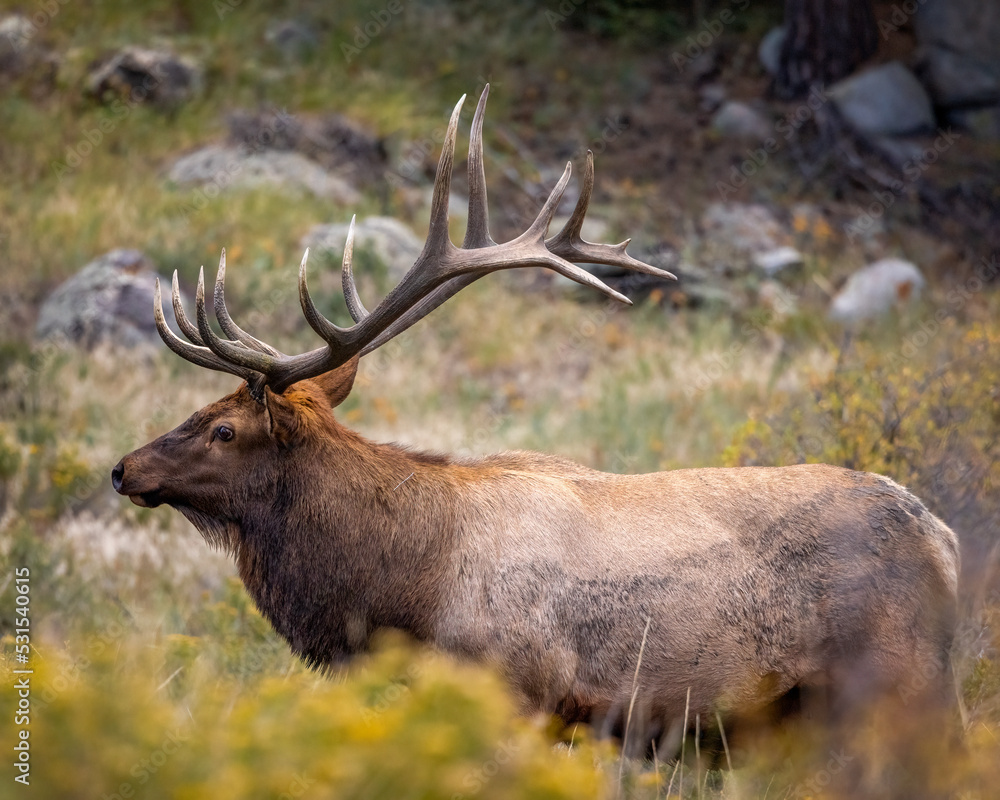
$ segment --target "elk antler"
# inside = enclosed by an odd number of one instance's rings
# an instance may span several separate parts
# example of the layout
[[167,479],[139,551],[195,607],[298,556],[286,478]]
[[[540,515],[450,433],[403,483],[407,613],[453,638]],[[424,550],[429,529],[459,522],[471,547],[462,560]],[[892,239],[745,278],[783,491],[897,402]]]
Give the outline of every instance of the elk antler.
[[191,344],[177,337],[165,323],[158,279],[154,297],[154,315],[160,336],[171,350],[197,365],[237,375],[246,379],[254,396],[262,402],[264,385],[279,393],[296,382],[330,371],[357,355],[370,353],[430,313],[457,292],[490,272],[519,267],[545,267],[630,305],[631,301],[571,261],[609,264],[673,280],[676,276],[632,258],[625,251],[629,240],[616,245],[585,242],[580,234],[594,184],[593,155],[588,151],[581,193],[573,214],[560,232],[547,240],[545,234],[572,174],[570,162],[533,222],[524,233],[509,242],[497,244],[489,234],[482,138],[483,120],[489,85],[483,91],[473,119],[468,162],[470,195],[467,233],[461,248],[455,247],[448,234],[448,207],[458,122],[465,95],[456,104],[446,133],[435,180],[428,237],[418,258],[400,281],[370,313],[359,298],[352,271],[354,218],[350,225],[342,263],[343,291],[354,325],[346,328],[335,325],[318,312],[308,291],[306,276],[307,248],[299,270],[300,303],[307,322],[327,345],[300,355],[285,355],[246,332],[232,320],[225,305],[224,288],[226,261],[223,249],[214,290],[214,312],[226,338],[218,337],[210,326],[205,304],[204,269],[200,272],[196,298],[196,325],[187,318],[181,304],[175,270],[171,297],[178,325]]

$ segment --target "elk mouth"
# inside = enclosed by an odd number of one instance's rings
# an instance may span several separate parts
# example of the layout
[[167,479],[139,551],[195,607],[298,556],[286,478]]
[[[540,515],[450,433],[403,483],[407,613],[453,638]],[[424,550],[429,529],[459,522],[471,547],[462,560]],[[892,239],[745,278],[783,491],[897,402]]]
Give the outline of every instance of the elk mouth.
[[129,498],[135,505],[146,508],[156,508],[164,503],[160,495],[160,490],[153,491],[133,495],[129,495]]

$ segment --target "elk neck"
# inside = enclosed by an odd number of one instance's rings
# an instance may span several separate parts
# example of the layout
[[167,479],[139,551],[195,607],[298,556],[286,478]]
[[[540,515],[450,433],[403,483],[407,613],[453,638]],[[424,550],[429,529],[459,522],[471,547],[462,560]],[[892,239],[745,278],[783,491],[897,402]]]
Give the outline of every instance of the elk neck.
[[446,581],[443,574],[455,544],[458,489],[454,466],[448,457],[410,451],[397,445],[373,443],[336,422],[331,415],[324,415],[301,444],[282,452],[272,479],[272,489],[253,501],[241,523],[236,558],[240,576],[263,614],[306,660],[316,663],[332,663],[366,648],[372,633],[383,626],[404,630],[419,639],[429,638]]

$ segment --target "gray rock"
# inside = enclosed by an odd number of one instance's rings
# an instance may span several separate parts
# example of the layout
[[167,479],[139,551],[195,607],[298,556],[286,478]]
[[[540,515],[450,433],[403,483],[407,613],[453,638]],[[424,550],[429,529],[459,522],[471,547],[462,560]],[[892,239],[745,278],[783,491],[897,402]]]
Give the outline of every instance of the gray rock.
[[785,26],[777,26],[769,31],[762,39],[758,48],[758,57],[761,64],[767,73],[771,75],[776,75],[779,69],[781,52],[785,39]]
[[268,150],[257,151],[244,147],[211,145],[177,159],[168,174],[168,179],[179,184],[196,183],[206,187],[213,186],[220,190],[228,188],[256,188],[262,186],[272,186],[295,191],[303,191],[345,205],[355,204],[361,199],[358,191],[341,178],[330,173],[317,163],[296,152]]
[[699,88],[698,92],[700,109],[709,112],[715,111],[725,102],[727,95],[725,87],[717,83],[710,83]]
[[935,121],[930,99],[917,78],[901,62],[893,61],[872,68],[847,78],[830,87],[829,94],[845,120],[860,133],[872,136],[892,136],[905,135],[933,129]]
[[339,114],[330,114],[315,118],[295,116],[282,112],[237,110],[228,115],[229,143],[247,147],[257,151],[266,149],[296,151],[318,163],[329,170],[346,177],[353,183],[373,182],[382,176],[387,158],[382,141],[365,127]]
[[692,60],[688,66],[688,75],[696,82],[700,82],[708,79],[716,75],[719,70],[719,63],[720,61],[718,49],[710,46]]
[[0,19],[0,72],[17,74],[20,70],[24,59],[24,54],[34,46],[35,27],[28,18],[18,14],[13,14]]
[[265,32],[265,41],[277,50],[288,61],[302,61],[315,53],[319,45],[319,40],[313,28],[298,20],[276,20],[269,23]]
[[773,135],[774,125],[764,114],[749,104],[738,101],[725,101],[715,114],[712,121],[712,129],[724,137],[740,139],[751,141],[762,141]]
[[986,104],[1000,102],[1000,76],[994,74],[990,65],[971,58],[963,53],[957,53],[937,48],[924,51],[919,62],[922,76],[930,94],[939,105],[946,108]]
[[10,50],[16,52],[22,51],[31,45],[36,33],[35,25],[26,17],[20,14],[11,14],[0,19],[0,51]]
[[176,330],[170,298],[170,280],[156,274],[153,263],[140,251],[116,248],[84,266],[78,273],[55,289],[41,307],[35,331],[37,339],[55,338],[77,343],[87,348],[91,348],[104,341],[131,348],[144,343],[160,341],[154,322],[153,303],[155,278],[159,277],[163,291],[164,313],[169,325]]
[[767,276],[773,276],[782,271],[803,264],[803,255],[793,247],[783,246],[775,249],[757,253],[753,256],[752,263]]
[[[368,246],[387,267],[390,279],[394,284],[402,277],[418,257],[423,247],[423,242],[406,226],[394,218],[375,216],[358,220],[355,225],[355,251]],[[314,250],[323,249],[339,254],[343,252],[349,228],[349,223],[334,223],[314,226],[301,240],[301,246]]]
[[766,206],[758,204],[748,204],[732,202],[726,203],[719,202],[710,204],[702,216],[701,225],[705,238],[717,244],[744,254],[760,253],[775,249],[781,245],[784,234],[781,224]]
[[920,295],[925,285],[925,280],[920,271],[913,263],[895,258],[888,258],[873,263],[855,272],[832,301],[829,313],[832,319],[848,323],[876,318],[916,300]]
[[[0,19],[0,76],[18,77],[29,73],[38,74],[52,73],[59,60],[41,44],[40,28],[27,17],[17,14],[13,14]],[[44,68],[47,64],[48,70]]]
[[1000,4],[979,0],[922,0],[913,20],[918,46],[918,61],[920,72],[936,104],[946,108],[1000,103],[1000,50],[996,44],[1000,39]]
[[146,102],[165,108],[173,108],[188,100],[200,90],[202,79],[201,69],[191,59],[179,57],[169,51],[130,46],[122,49],[102,61],[91,71],[86,80],[86,91],[103,102],[122,101],[131,103]]

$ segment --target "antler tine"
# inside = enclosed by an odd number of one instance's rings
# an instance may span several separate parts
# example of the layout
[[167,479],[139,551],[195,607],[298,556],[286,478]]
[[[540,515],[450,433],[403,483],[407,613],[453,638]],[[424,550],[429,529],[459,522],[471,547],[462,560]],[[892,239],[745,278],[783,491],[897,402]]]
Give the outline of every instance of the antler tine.
[[581,230],[589,205],[594,185],[594,167],[592,151],[588,150],[580,196],[573,213],[561,231],[545,242],[547,248],[553,253],[569,261],[601,263],[616,266],[666,279],[676,280],[676,276],[669,272],[644,263],[626,253],[626,248],[631,239],[615,245],[590,243],[582,239]]
[[592,287],[612,298],[627,305],[632,305],[632,301],[606,284],[595,276],[563,258],[560,254],[552,252],[543,238],[568,184],[572,171],[572,164],[568,161],[563,174],[552,190],[532,224],[523,234],[508,244],[518,246],[529,243],[542,245],[544,256],[536,262],[539,266],[547,267],[578,283]]
[[196,297],[196,319],[200,335],[210,351],[224,361],[234,366],[270,375],[279,359],[275,356],[248,348],[244,345],[218,337],[211,328],[206,310],[204,280],[204,268],[199,273]]
[[216,279],[213,298],[216,317],[224,333],[232,340],[240,343],[252,349],[274,356],[278,356],[278,351],[269,345],[257,339],[245,331],[232,320],[225,303],[224,287],[226,272],[226,251],[223,247]]
[[342,263],[342,281],[344,296],[349,313],[355,322],[359,322],[370,314],[367,310],[360,299],[353,275],[352,266],[356,215],[353,214],[344,248]]
[[312,299],[307,286],[307,264],[309,251],[307,247],[300,264],[299,277],[299,290],[300,306],[309,325],[318,335],[326,341],[331,348],[341,340],[345,330],[334,324],[319,312]]
[[[255,374],[250,370],[231,364],[216,356],[213,352],[202,346],[197,346],[184,341],[175,335],[167,324],[163,313],[160,283],[158,277],[155,282],[154,293],[154,318],[157,330],[161,338],[168,348],[186,360],[199,366],[236,375],[249,381]],[[184,327],[176,311],[180,304],[175,289],[175,317],[183,331]],[[186,324],[190,325],[185,316]]]
[[[199,346],[206,347],[195,325],[187,317],[182,304],[179,287],[177,270],[173,272],[172,285],[172,304],[176,321],[182,332],[191,342]],[[162,308],[159,313],[162,317]]]
[[467,95],[463,94],[453,110],[445,136],[435,178],[428,236],[421,254],[411,269],[422,267],[432,259],[439,259],[442,253],[453,247],[450,242],[448,228],[450,191],[459,116]]
[[541,242],[544,238],[552,219],[565,191],[572,173],[572,163],[568,161],[560,179],[550,193],[535,219],[526,231],[513,241],[536,239]]
[[482,135],[485,109],[489,93],[489,84],[487,83],[481,95],[472,123],[468,159],[469,207],[467,229],[462,248],[476,248],[490,246],[496,244],[489,233],[488,212],[488,203],[483,154],[483,140]]

